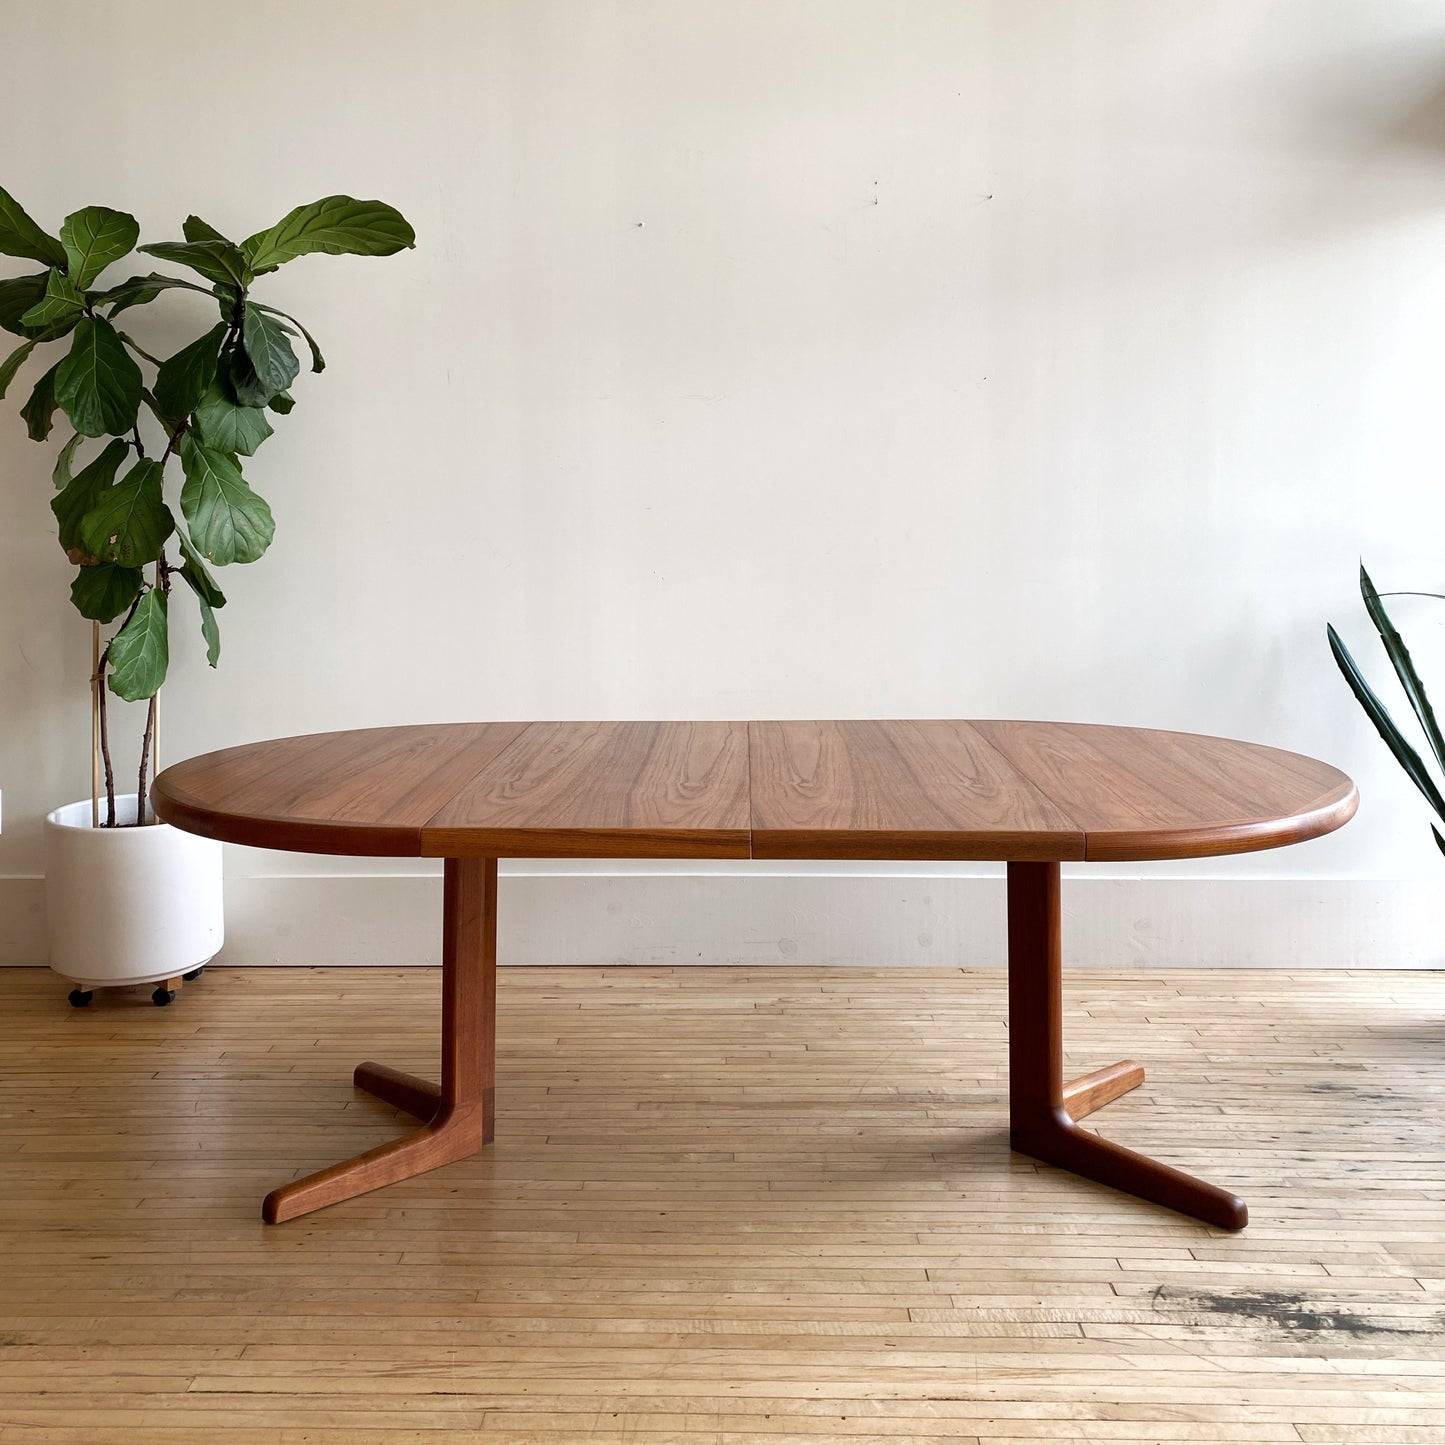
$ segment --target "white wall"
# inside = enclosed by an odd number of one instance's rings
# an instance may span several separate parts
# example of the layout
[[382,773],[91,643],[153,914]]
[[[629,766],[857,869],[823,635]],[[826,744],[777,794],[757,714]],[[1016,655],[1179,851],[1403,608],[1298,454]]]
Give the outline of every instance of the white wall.
[[[148,239],[171,239],[189,210],[238,235],[334,190],[392,200],[416,223],[418,249],[387,261],[307,258],[267,281],[270,298],[311,323],[331,361],[249,470],[279,519],[269,556],[225,574],[224,659],[213,676],[188,638],[165,699],[165,750],[171,758],[243,740],[348,725],[485,717],[1034,716],[1140,723],[1248,737],[1324,756],[1357,776],[1366,801],[1342,835],[1277,854],[1129,870],[1071,888],[1077,954],[1102,961],[1440,964],[1440,868],[1422,813],[1347,695],[1323,644],[1326,618],[1366,646],[1353,572],[1362,553],[1384,585],[1445,588],[1440,561],[1445,311],[1445,8],[1412,0],[505,0],[260,0],[244,8],[185,0],[4,2],[3,182],[47,224],[91,201],[134,210]],[[987,867],[768,870],[769,882],[659,885],[656,869],[528,867],[503,912],[510,957],[973,963],[997,955],[1002,903]],[[88,788],[87,627],[69,608],[48,506],[51,451],[26,442],[12,394],[0,417],[0,789],[0,959],[40,958],[40,817]],[[303,961],[427,957],[437,888],[424,867],[232,851],[231,959]],[[163,298],[135,327],[163,353],[195,331],[200,298]],[[1403,604],[1445,697],[1444,604]]]

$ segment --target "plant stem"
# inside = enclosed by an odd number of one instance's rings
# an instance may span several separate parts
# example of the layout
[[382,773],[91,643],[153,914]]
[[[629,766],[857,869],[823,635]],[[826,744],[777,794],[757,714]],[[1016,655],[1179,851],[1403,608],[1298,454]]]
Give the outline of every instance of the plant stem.
[[[101,752],[104,767],[107,807],[107,819],[101,826],[110,827],[117,826],[116,817],[113,768],[109,746],[106,675],[111,644],[114,639],[114,634],[99,657],[93,685],[97,688]],[[140,602],[139,596],[132,604],[117,632],[122,631],[135,614]]]
[[143,737],[138,781],[136,827],[145,823],[146,783],[156,712],[156,701],[154,693],[149,700]]
[[162,363],[160,359],[153,356],[140,347],[128,333],[118,331],[116,335],[138,355],[147,361],[159,367]]
[[108,647],[102,657],[95,684],[98,690],[100,743],[104,772],[107,812],[102,827],[115,827],[116,823],[114,776],[109,744],[108,718],[105,679],[105,668]]
[[182,421],[177,427],[175,431],[169,438],[163,454],[160,459],[163,468],[178,445],[181,438],[187,430],[189,425],[189,419]]
[[[146,783],[153,743],[157,708],[156,697],[154,693],[149,700],[142,742],[140,765],[138,777],[136,827],[144,824],[147,798]],[[154,585],[168,598],[170,591],[170,575],[172,571],[163,549],[157,559]]]

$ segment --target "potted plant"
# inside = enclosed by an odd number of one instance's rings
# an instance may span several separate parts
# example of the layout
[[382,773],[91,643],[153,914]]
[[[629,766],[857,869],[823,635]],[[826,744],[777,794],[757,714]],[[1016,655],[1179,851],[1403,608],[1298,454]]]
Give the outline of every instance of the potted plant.
[[[222,940],[220,847],[157,822],[147,805],[147,780],[156,756],[157,695],[167,673],[172,595],[192,598],[212,668],[221,650],[216,614],[226,600],[212,569],[256,561],[271,543],[275,523],[269,505],[246,483],[242,464],[273,434],[272,420],[293,410],[290,387],[301,369],[292,339],[304,341],[314,373],[326,365],[313,337],[295,318],[253,298],[254,281],[311,252],[385,257],[414,244],[414,231],[397,210],[379,201],[333,196],[305,205],[237,244],[194,214],[183,223],[183,240],[141,246],[135,217],[100,205],[75,211],[52,237],[0,188],[0,253],[38,263],[41,269],[0,281],[0,325],[21,341],[0,364],[0,399],[33,357],[58,344],[64,349],[34,382],[20,411],[32,441],[46,442],[61,415],[71,430],[54,460],[52,508],[61,548],[75,568],[70,600],[92,624],[92,795],[47,815],[51,967],[74,982],[71,1004],[89,1004],[94,986],[156,982],[155,1003],[169,1004],[181,977],[195,976]],[[117,319],[174,291],[200,292],[220,316],[204,333],[163,360],[143,348]],[[134,792],[117,793],[107,694],[147,706]],[[141,273],[105,285],[102,275],[136,250],[192,274]]]
[[[1332,625],[1327,626],[1327,635],[1334,658],[1359,703],[1408,777],[1433,809],[1437,817],[1445,824],[1445,791],[1365,678],[1357,662]],[[1429,747],[1437,769],[1445,770],[1445,737],[1405,642],[1388,614],[1379,594],[1363,565],[1360,569],[1360,587],[1365,607]],[[1438,848],[1445,854],[1445,835],[1432,824],[1432,832]],[[1383,595],[1424,596],[1444,600],[1440,594],[1421,592],[1397,592]]]

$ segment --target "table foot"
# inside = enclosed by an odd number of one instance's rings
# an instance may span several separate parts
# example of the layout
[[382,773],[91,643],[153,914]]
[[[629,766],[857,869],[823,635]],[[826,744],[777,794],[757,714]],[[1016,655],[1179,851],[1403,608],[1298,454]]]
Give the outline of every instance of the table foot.
[[1060,872],[1058,863],[1009,863],[1008,868],[1010,1116],[1010,1145],[1019,1152],[1226,1229],[1243,1229],[1249,1216],[1244,1201],[1233,1194],[1096,1136],[1075,1122],[1143,1081],[1143,1067],[1129,1060],[1094,1072],[1065,1085],[1062,1076],[1063,1039],[1060,904]]
[[354,1084],[426,1122],[422,1128],[273,1191],[264,1200],[262,1214],[268,1224],[278,1223],[473,1155],[492,1139],[494,1131],[496,859],[445,860],[440,1086],[383,1064],[365,1062],[355,1069]]
[[1124,1060],[1079,1077],[1063,1086],[1063,1104],[1071,1118],[1076,1121],[1094,1112],[1121,1095],[1141,1085],[1146,1077],[1143,1065],[1132,1060]]
[[1063,1107],[1047,1115],[1011,1125],[1010,1146],[1018,1152],[1225,1229],[1240,1230],[1248,1223],[1247,1205],[1237,1195],[1106,1140],[1078,1126]]
[[485,1131],[482,1106],[478,1104],[459,1108],[444,1108],[436,1119],[414,1132],[272,1191],[264,1200],[262,1214],[266,1223],[276,1224],[473,1155],[483,1147]]
[[357,1066],[353,1075],[354,1085],[423,1121],[430,1121],[436,1116],[441,1104],[441,1091],[439,1086],[412,1074],[381,1064],[367,1061]]

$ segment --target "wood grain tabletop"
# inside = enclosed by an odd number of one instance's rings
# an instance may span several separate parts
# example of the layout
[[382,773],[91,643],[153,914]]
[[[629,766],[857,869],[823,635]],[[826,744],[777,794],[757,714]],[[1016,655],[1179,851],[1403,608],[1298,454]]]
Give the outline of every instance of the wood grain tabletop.
[[1333,831],[1353,816],[1359,797],[1346,774],[1307,756],[1255,744],[1201,735],[1091,724],[960,720],[806,721],[738,722],[491,722],[372,728],[258,742],[192,758],[162,771],[151,794],[159,817],[191,832],[248,845],[330,854],[453,857],[591,857],[1071,861],[1168,859],[1227,854],[1292,844]]

